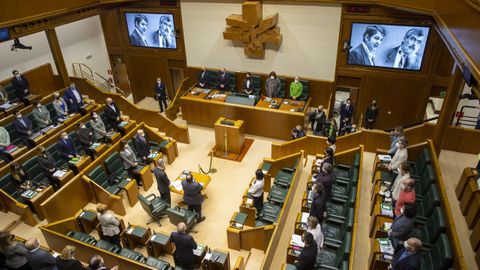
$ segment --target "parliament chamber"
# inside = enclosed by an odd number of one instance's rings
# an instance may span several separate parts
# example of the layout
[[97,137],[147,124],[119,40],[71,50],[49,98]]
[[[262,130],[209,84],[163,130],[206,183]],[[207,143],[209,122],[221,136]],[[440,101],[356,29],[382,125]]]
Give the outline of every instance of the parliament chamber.
[[[26,249],[24,270],[40,268],[31,254],[40,250],[52,265],[43,269],[61,269],[66,247],[72,247],[82,269],[207,269],[238,270],[317,269],[380,270],[425,269],[440,270],[480,268],[480,54],[480,4],[479,0],[369,1],[318,0],[310,1],[79,0],[75,1],[52,0],[47,3],[4,1],[0,4],[0,204],[0,269],[19,269],[10,251],[13,247]],[[39,239],[32,249],[32,239]]]

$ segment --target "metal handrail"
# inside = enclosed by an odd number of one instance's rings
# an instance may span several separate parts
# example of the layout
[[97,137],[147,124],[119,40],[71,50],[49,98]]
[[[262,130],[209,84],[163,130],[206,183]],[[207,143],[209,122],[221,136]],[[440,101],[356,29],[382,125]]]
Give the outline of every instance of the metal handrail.
[[[457,122],[456,120],[455,126],[457,126],[459,125],[461,120],[462,120],[465,122],[475,122],[476,124],[476,121],[463,120],[462,117],[463,118],[471,118],[476,119],[476,117],[470,116],[464,116],[463,113],[465,108],[471,108],[476,109],[477,107],[475,106],[465,105],[463,106],[462,106],[460,111],[460,115],[461,116],[457,117]],[[466,123],[462,123],[463,125],[472,126],[477,126],[475,125],[474,125]]]
[[84,78],[88,80],[93,84],[99,87],[102,91],[107,92],[118,92],[124,95],[125,93],[122,89],[118,88],[113,82],[108,82],[110,81],[95,71],[85,64],[81,63],[72,63],[72,67],[74,72],[74,75],[77,77]]
[[[412,123],[402,126],[404,129],[419,125],[435,120],[439,118],[439,116],[434,117],[430,118],[424,120]],[[383,131],[390,132],[394,130],[393,128],[392,128],[391,129],[387,129]]]

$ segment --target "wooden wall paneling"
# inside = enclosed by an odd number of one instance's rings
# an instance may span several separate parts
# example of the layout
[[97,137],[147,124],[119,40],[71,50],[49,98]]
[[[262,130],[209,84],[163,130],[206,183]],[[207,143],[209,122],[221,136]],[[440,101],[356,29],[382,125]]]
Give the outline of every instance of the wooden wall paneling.
[[478,130],[468,128],[449,126],[446,134],[445,143],[442,149],[465,153],[476,154],[480,153],[480,131]]
[[[20,73],[26,77],[30,84],[32,92],[44,96],[46,96],[63,87],[62,86],[60,81],[53,73],[52,67],[50,63],[46,63],[35,68],[28,70],[19,70]],[[10,81],[12,77],[6,78],[0,81],[0,85],[4,86],[11,85]]]
[[108,47],[110,53],[110,47],[122,47],[122,40],[120,28],[118,24],[120,20],[120,14],[118,9],[113,9],[102,13],[100,16],[102,27],[104,34],[105,41]]

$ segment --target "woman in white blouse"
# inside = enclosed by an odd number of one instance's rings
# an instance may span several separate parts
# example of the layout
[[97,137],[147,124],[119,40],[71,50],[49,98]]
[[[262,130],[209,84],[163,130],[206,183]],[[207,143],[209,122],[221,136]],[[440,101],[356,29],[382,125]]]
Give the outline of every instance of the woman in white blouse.
[[263,199],[264,175],[262,171],[263,170],[257,169],[256,172],[256,177],[252,183],[252,184],[249,189],[248,192],[253,198],[253,204],[257,211],[257,215],[258,215],[263,207]]
[[392,171],[396,171],[402,163],[407,161],[408,157],[408,150],[407,152],[408,140],[405,138],[401,138],[397,143],[397,150],[389,165],[389,170]]
[[324,237],[320,226],[318,220],[315,216],[311,216],[308,218],[307,225],[308,225],[307,232],[310,232],[313,236],[319,250],[323,248]]
[[392,189],[392,206],[395,207],[396,202],[398,199],[401,189],[401,184],[402,184],[404,180],[409,179],[411,178],[410,173],[411,168],[408,162],[404,162],[399,166],[398,171],[399,173],[393,184]]

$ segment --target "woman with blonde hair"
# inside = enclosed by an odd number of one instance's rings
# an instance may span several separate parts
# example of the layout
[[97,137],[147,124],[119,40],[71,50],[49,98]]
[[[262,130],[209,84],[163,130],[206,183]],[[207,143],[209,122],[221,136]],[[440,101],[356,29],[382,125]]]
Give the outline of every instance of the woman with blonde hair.
[[61,255],[56,257],[56,265],[58,270],[84,270],[84,268],[80,261],[74,258],[76,248],[74,246],[68,245],[63,249]]
[[119,227],[120,223],[117,219],[112,212],[108,211],[107,205],[103,204],[99,204],[97,207],[97,212],[98,212],[97,216],[100,223],[103,235],[105,240],[109,242],[118,246],[121,246],[119,237],[120,231]]

